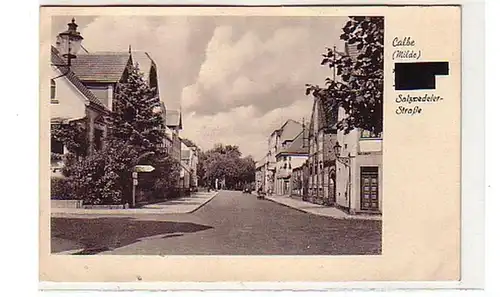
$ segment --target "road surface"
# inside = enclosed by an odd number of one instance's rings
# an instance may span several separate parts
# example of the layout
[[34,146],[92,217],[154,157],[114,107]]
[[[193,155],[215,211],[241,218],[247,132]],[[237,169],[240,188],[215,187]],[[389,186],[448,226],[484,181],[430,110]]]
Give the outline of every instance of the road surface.
[[342,220],[308,214],[267,200],[257,200],[256,196],[239,192],[223,191],[212,200],[193,214],[181,214],[118,216],[113,215],[103,216],[83,216],[59,218],[51,218],[52,244],[51,248],[53,253],[65,252],[71,254],[162,255],[361,255],[381,253],[381,222],[364,220]]

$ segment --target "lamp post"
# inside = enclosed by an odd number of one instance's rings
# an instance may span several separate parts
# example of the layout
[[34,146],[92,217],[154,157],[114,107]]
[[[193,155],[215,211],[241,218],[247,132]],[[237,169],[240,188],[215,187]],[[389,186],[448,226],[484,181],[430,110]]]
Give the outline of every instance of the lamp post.
[[58,64],[52,63],[53,66],[66,67],[66,69],[64,73],[52,79],[54,79],[65,76],[69,73],[72,59],[75,59],[78,52],[80,48],[83,38],[77,30],[78,25],[75,22],[74,17],[71,22],[67,24],[68,28],[66,31],[62,32],[57,36],[57,40],[56,42],[58,51],[62,56],[66,60],[64,64]]
[[341,147],[338,141],[337,141],[333,149],[334,149],[334,153],[337,161],[343,165],[348,169],[348,187],[347,192],[348,204],[349,212],[351,212],[351,159],[352,157],[349,152],[346,158],[339,155],[341,155]]

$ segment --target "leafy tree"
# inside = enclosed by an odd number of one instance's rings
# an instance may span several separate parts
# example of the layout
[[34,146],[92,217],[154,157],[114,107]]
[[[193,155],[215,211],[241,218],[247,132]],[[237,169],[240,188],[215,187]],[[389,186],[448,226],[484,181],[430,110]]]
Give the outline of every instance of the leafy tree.
[[204,187],[208,186],[207,178],[206,173],[206,165],[207,157],[206,153],[200,150],[198,154],[197,172],[198,180],[200,186]]
[[351,17],[344,27],[340,37],[352,51],[348,53],[340,53],[331,48],[327,48],[327,52],[323,56],[322,65],[326,65],[335,72],[333,77],[327,77],[325,81],[325,87],[320,87],[316,85],[306,85],[306,95],[312,94],[317,99],[323,101],[330,113],[336,113],[338,107],[342,107],[347,115],[342,119],[335,120],[335,127],[347,134],[354,128],[360,128],[378,134],[382,132],[383,78],[384,17]]
[[213,149],[209,150],[209,152],[219,153],[225,155],[232,157],[241,157],[241,153],[238,146],[232,145],[230,145],[216,144]]
[[200,154],[199,161],[198,174],[205,185],[213,185],[216,179],[225,180],[227,188],[235,188],[240,185],[253,182],[255,179],[255,163],[251,156],[242,158],[238,147],[233,145],[228,145],[216,144],[213,148]]
[[247,157],[240,159],[239,170],[239,180],[245,184],[254,182],[255,180],[255,162],[251,156],[247,156]]

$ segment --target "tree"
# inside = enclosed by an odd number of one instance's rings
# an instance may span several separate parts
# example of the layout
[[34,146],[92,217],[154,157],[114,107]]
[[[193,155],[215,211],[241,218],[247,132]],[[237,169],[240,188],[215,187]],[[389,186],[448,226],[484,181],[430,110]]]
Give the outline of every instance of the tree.
[[212,184],[213,185],[216,179],[225,180],[227,188],[235,188],[244,184],[253,182],[255,178],[255,165],[254,160],[250,156],[242,158],[238,146],[230,145],[216,144],[213,148],[205,152],[200,153],[199,158],[199,163],[198,172],[200,179],[206,185]]
[[198,181],[200,186],[208,186],[207,178],[206,173],[206,165],[207,157],[206,153],[200,150],[198,156],[197,171]]
[[212,149],[208,152],[212,152],[219,153],[225,155],[227,155],[233,157],[241,157],[241,153],[238,146],[232,145],[230,145],[216,144],[213,149]]
[[161,104],[159,99],[156,95],[156,90],[148,85],[139,69],[138,65],[128,67],[126,82],[118,84],[116,96],[113,102],[113,111],[109,117],[109,121],[111,125],[111,131],[110,136],[116,139],[120,139],[129,144],[140,148],[145,151],[157,151],[162,145],[166,129],[161,113]]
[[351,19],[346,24],[340,37],[351,48],[355,46],[356,51],[349,53],[339,53],[335,49],[327,48],[327,52],[323,56],[322,65],[326,65],[334,71],[334,76],[325,78],[325,87],[320,87],[316,85],[306,85],[306,95],[311,94],[326,105],[329,112],[336,113],[338,107],[342,107],[347,115],[342,119],[335,120],[335,128],[347,133],[356,127],[377,134],[383,131],[382,122],[383,89],[384,17],[348,17]]
[[160,102],[155,90],[146,83],[137,66],[130,66],[127,71],[128,75],[124,83],[118,84],[113,110],[106,118],[109,130],[104,148],[82,159],[70,154],[67,159],[63,173],[67,178],[66,184],[77,199],[84,199],[85,204],[121,204],[131,201],[132,184],[131,177],[134,166],[140,163],[153,165],[156,169],[151,173],[141,173],[138,191],[149,194],[147,199],[166,198],[168,191],[176,186],[176,180],[179,169],[178,164],[169,156],[162,144],[165,136],[165,126],[161,113],[157,112],[160,108]]

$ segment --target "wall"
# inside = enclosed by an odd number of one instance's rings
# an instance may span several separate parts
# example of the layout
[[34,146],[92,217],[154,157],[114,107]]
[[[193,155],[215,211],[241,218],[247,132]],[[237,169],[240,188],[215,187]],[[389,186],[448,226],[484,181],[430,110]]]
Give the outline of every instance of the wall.
[[307,161],[308,157],[307,155],[304,155],[300,156],[292,156],[291,162],[291,166],[292,168],[296,168],[300,167]]
[[382,139],[360,139],[359,142],[359,151],[362,152],[381,152],[382,150]]
[[[281,155],[276,159],[278,160],[277,167],[278,173],[276,181],[276,193],[279,195],[291,195],[292,183],[292,174],[293,168],[297,168],[300,167],[307,161],[308,157],[307,155]],[[285,190],[285,184],[288,180],[288,188],[289,189]],[[280,174],[282,176],[290,176],[287,178],[280,178]],[[283,167],[286,163],[286,168]]]
[[[80,119],[85,117],[85,113],[86,107],[85,103],[87,99],[82,95],[78,89],[71,84],[66,77],[63,77],[55,79],[56,87],[56,93],[55,99],[59,102],[50,105],[50,112],[51,118]],[[58,75],[62,74],[57,70],[53,68],[52,71],[52,77],[60,76]],[[50,81],[46,83],[50,84]],[[47,100],[51,100],[48,97]]]

